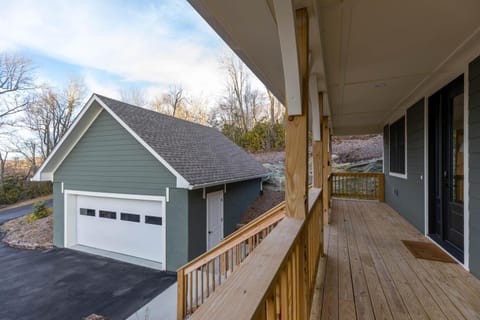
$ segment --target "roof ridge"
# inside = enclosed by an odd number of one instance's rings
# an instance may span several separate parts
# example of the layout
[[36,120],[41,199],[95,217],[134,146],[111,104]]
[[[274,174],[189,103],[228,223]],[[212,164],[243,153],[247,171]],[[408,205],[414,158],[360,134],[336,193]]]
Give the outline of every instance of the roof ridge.
[[126,106],[138,109],[158,115],[165,117],[172,120],[181,121],[191,125],[194,125],[213,130],[218,131],[217,129],[210,126],[204,125],[191,121],[184,119],[178,118],[174,116],[150,109],[149,109],[135,105],[121,101],[122,100],[115,99],[95,93],[93,93],[93,95],[99,98],[103,101],[102,99],[105,99],[113,101],[117,103],[120,103]]

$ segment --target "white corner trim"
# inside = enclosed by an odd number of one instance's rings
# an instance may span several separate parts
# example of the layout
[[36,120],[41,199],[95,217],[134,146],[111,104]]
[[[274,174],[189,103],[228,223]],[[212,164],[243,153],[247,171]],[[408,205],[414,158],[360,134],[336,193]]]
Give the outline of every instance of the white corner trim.
[[[52,151],[50,155],[43,163],[32,178],[31,181],[46,181],[42,179],[42,172],[62,145],[64,144],[66,140],[74,130],[77,126],[80,120],[91,106],[95,100],[95,95],[91,95],[93,96],[88,100],[86,104],[80,112],[76,117],[73,123],[64,135],[57,144]],[[47,173],[47,178],[51,181],[53,181],[53,172],[56,170],[52,170],[52,172]],[[80,137],[84,134],[93,121],[92,121],[82,133]],[[59,163],[63,161],[73,147],[72,147],[62,159]],[[99,112],[94,118],[95,119],[101,111],[101,108]],[[79,141],[77,140],[74,145]],[[58,166],[54,169],[58,168]]]
[[469,270],[470,246],[470,222],[469,199],[469,66],[468,62],[465,69],[464,78],[464,265],[467,270]]
[[62,180],[61,185],[61,193],[64,194],[64,183]]
[[286,97],[286,104],[288,107],[288,115],[302,115],[301,102],[301,87],[300,70],[298,60],[298,52],[296,36],[295,16],[293,4],[292,0],[274,0],[273,3],[276,18],[280,48],[284,73]]
[[179,188],[187,188],[187,189],[191,187],[187,180],[181,175],[162,157],[139,136],[114,112],[99,98],[95,96],[96,101],[127,131],[146,149],[163,165],[174,175],[176,176],[177,180],[176,187]]
[[166,197],[165,195],[166,199],[166,202],[169,202],[169,192],[170,188],[168,187],[167,186],[165,191]]

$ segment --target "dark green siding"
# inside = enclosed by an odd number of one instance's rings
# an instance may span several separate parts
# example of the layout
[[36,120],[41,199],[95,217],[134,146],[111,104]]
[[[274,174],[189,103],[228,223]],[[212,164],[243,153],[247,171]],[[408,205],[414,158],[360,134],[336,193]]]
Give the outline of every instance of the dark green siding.
[[424,233],[425,224],[424,197],[424,129],[424,100],[423,99],[407,110],[406,120],[407,142],[407,162],[406,166],[407,170],[407,179],[400,178],[389,175],[389,126],[384,127],[384,159],[385,181],[385,201],[418,229],[422,233]]
[[[224,195],[224,235],[226,236],[236,230],[236,226],[240,221],[243,215],[258,196],[260,192],[260,179],[256,179],[229,184],[228,183],[226,188],[227,192]],[[189,191],[189,258],[193,259],[206,251],[206,199],[203,199],[203,189]],[[207,193],[223,190],[224,186],[211,187],[206,189]]]
[[469,125],[468,131],[469,139],[469,209],[470,218],[469,222],[470,248],[465,248],[465,250],[469,250],[470,270],[474,275],[480,278],[480,147],[480,60],[480,56],[469,65],[469,117],[468,121]]
[[169,202],[167,202],[166,211],[166,236],[166,255],[167,259],[166,268],[169,271],[175,271],[180,267],[189,261],[188,256],[188,191],[184,189],[170,189],[169,194]]

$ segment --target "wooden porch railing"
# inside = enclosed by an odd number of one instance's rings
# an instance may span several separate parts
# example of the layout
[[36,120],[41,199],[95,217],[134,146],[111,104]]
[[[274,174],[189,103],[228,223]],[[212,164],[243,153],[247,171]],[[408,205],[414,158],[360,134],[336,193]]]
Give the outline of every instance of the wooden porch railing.
[[287,217],[280,221],[275,229],[257,247],[222,286],[218,288],[202,306],[192,315],[191,319],[308,319],[313,295],[320,253],[322,208],[321,190],[312,188],[309,192],[309,213],[305,219],[298,219]]
[[241,228],[224,239],[217,246],[180,268],[177,272],[177,319],[182,319],[191,314],[222,284],[255,249],[277,225],[285,216],[285,202],[282,202],[262,215]]
[[331,174],[331,196],[334,197],[358,199],[379,200],[377,201],[384,202],[384,173],[342,172],[336,172]]

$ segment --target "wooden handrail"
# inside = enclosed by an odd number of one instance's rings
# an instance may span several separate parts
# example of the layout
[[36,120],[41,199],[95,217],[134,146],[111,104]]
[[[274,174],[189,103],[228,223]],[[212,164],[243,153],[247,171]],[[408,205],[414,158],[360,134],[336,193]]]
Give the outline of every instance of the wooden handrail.
[[285,216],[285,202],[281,203],[250,222],[221,241],[218,245],[180,268],[177,272],[177,318],[182,319],[186,316],[194,312],[238,267],[256,248]]
[[356,199],[360,199],[377,200],[383,203],[384,199],[384,173],[352,172],[333,172],[331,178],[330,185],[332,197],[336,197]]
[[320,234],[322,211],[321,190],[312,188],[309,192],[309,213],[305,220],[285,217],[271,233],[244,262],[221,287],[216,290],[206,302],[192,315],[191,319],[307,319],[311,307],[320,252]]

